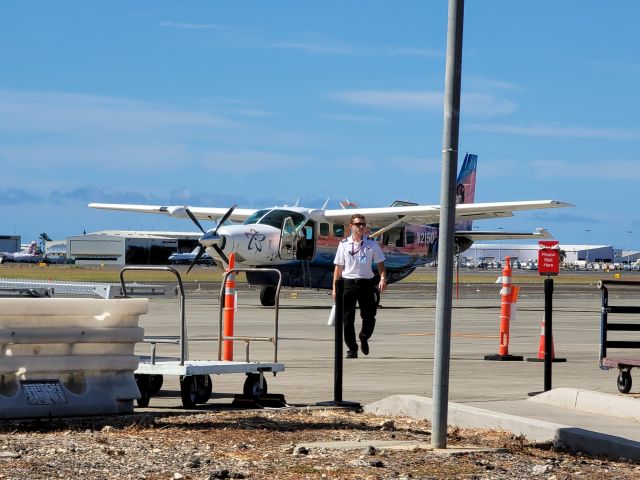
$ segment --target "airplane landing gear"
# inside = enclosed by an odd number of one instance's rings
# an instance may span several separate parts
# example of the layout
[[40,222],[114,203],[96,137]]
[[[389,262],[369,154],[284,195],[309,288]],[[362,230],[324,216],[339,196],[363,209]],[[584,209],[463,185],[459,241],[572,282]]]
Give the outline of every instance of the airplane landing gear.
[[262,286],[260,293],[260,301],[263,306],[275,306],[276,287],[270,286]]

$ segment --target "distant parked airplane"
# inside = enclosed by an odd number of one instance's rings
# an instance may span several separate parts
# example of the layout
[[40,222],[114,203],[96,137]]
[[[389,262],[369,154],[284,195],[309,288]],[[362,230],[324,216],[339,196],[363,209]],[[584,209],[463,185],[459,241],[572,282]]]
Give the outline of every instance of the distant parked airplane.
[[43,256],[39,252],[38,247],[36,241],[32,241],[28,247],[19,252],[0,252],[0,263],[8,262],[25,263],[37,263],[43,260]]
[[[228,263],[228,255],[234,251],[237,267],[263,267],[276,268],[282,272],[282,286],[332,289],[333,262],[337,246],[349,233],[349,222],[353,213],[363,213],[372,233],[368,235],[380,243],[386,258],[385,263],[388,283],[393,283],[405,278],[417,268],[437,259],[440,205],[419,205],[408,202],[394,202],[390,207],[356,208],[351,204],[341,209],[310,208],[285,206],[260,209],[248,209],[175,206],[157,206],[91,203],[92,208],[162,214],[174,217],[190,218],[203,234],[199,240],[201,245],[193,261],[192,266],[207,252],[222,266]],[[509,217],[516,211],[567,207],[571,204],[554,200],[474,203],[476,177],[477,155],[467,153],[457,179],[455,240],[457,253],[465,252],[476,240],[542,238],[552,238],[544,228],[533,232],[474,231],[471,223],[475,220]],[[262,286],[260,297],[263,305],[273,305],[276,293],[272,276],[266,272],[248,272],[246,277],[249,284]],[[219,220],[216,228],[206,231],[197,219]],[[243,224],[225,224],[226,220],[239,221]]]
[[[191,264],[197,256],[200,249],[200,247],[196,247],[192,252],[188,253],[173,253],[168,257],[168,261],[172,264]],[[198,259],[198,263],[210,265],[214,265],[214,261],[212,257],[206,253]]]

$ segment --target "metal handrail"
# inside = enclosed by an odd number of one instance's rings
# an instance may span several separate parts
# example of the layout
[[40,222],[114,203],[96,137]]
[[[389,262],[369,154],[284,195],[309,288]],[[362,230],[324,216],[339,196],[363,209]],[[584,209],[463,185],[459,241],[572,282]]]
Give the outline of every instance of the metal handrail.
[[184,289],[180,274],[178,271],[170,267],[164,266],[125,266],[120,271],[120,281],[123,297],[127,297],[125,281],[124,280],[124,272],[132,270],[143,271],[165,271],[173,273],[177,279],[179,291],[179,305],[180,327],[179,346],[180,344],[180,361],[179,365],[184,365],[185,361],[188,360],[188,339],[185,312],[185,296]]
[[[273,362],[277,364],[278,342],[279,320],[279,299],[282,281],[282,274],[279,269],[261,268],[235,268],[224,273],[223,280],[221,285],[219,303],[219,324],[218,347],[218,360],[222,361],[222,342],[225,340],[235,341],[236,340],[246,342],[246,362],[249,363],[249,347],[251,341],[267,341],[273,343],[274,347],[274,358]],[[275,296],[275,306],[274,333],[273,337],[226,336],[223,333],[223,315],[225,303],[225,288],[228,275],[235,274],[242,272],[270,272],[277,273],[278,279]]]

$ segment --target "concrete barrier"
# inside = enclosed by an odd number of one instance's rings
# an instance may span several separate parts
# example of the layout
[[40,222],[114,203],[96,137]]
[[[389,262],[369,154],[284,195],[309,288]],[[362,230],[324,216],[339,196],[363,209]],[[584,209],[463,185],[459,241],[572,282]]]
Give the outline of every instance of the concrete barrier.
[[0,298],[0,418],[23,418],[124,413],[133,411],[133,400],[140,397],[133,373],[138,367],[138,358],[134,353],[135,344],[143,339],[143,329],[138,326],[138,317],[148,311],[148,299],[27,298]]

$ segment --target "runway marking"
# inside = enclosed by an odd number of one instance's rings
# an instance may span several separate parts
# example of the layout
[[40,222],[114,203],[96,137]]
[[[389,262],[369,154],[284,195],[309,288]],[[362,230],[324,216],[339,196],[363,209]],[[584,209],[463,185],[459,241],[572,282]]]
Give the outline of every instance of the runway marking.
[[[499,338],[499,335],[488,335],[478,334],[456,333],[452,333],[452,337],[471,338],[485,338],[492,339]],[[434,333],[403,333],[400,335],[407,336],[434,336]]]

